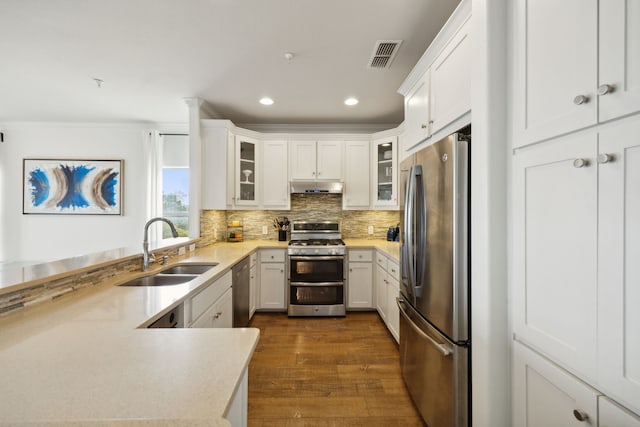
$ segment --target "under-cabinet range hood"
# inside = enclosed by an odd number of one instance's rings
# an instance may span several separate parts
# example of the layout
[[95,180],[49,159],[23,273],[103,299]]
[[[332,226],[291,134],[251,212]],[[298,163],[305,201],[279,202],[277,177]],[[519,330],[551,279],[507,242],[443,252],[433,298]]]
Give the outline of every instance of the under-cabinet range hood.
[[318,194],[341,194],[343,191],[343,182],[337,181],[291,181],[290,185],[291,189],[291,193]]

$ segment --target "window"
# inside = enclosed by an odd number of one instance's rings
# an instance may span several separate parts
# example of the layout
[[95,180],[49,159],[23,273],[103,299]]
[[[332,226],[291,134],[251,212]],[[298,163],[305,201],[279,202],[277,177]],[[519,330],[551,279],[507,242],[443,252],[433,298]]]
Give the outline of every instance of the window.
[[[188,136],[182,135],[166,135],[163,137],[162,172],[162,216],[173,222],[177,230],[180,237],[188,237],[189,229],[189,149]],[[170,238],[171,234],[168,227],[163,227],[163,233],[162,238]]]

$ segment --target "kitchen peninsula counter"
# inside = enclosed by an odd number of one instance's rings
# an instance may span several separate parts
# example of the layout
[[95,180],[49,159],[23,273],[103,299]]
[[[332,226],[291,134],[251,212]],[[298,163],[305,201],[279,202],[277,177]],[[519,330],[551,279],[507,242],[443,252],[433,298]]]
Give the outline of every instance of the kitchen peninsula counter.
[[[268,240],[233,243],[217,243],[176,258],[174,262],[219,262],[217,266],[187,284],[159,287],[122,287],[117,285],[143,273],[127,272],[95,286],[82,289],[60,298],[13,313],[0,319],[0,365],[4,368],[0,385],[0,425],[31,425],[54,426],[68,425],[171,426],[228,426],[228,422],[223,418],[247,368],[259,338],[259,330],[252,328],[217,329],[148,329],[144,328],[170,309],[227,272],[240,260],[260,248],[287,248],[287,242]],[[348,247],[372,247],[397,258],[397,243],[378,240],[347,240]],[[155,265],[150,272],[161,267]]]

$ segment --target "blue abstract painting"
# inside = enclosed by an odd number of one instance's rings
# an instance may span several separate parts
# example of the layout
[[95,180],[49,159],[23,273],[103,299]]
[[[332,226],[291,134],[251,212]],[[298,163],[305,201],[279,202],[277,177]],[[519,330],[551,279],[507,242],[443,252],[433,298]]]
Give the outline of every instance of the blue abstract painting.
[[24,194],[23,213],[28,214],[36,213],[45,214],[95,214],[122,215],[121,201],[122,193],[122,160],[69,160],[47,159],[24,159]]

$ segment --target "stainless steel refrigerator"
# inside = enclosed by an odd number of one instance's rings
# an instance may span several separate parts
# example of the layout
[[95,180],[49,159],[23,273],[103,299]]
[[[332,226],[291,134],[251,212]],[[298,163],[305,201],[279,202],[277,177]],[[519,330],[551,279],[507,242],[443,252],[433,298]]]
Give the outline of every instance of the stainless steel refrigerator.
[[408,390],[416,406],[429,427],[466,427],[470,425],[470,356],[471,352],[470,331],[470,257],[469,253],[470,159],[470,128],[466,128],[426,147],[401,163],[401,204],[403,211],[401,230],[401,268],[402,278],[398,303],[400,310],[400,354],[402,374]]

